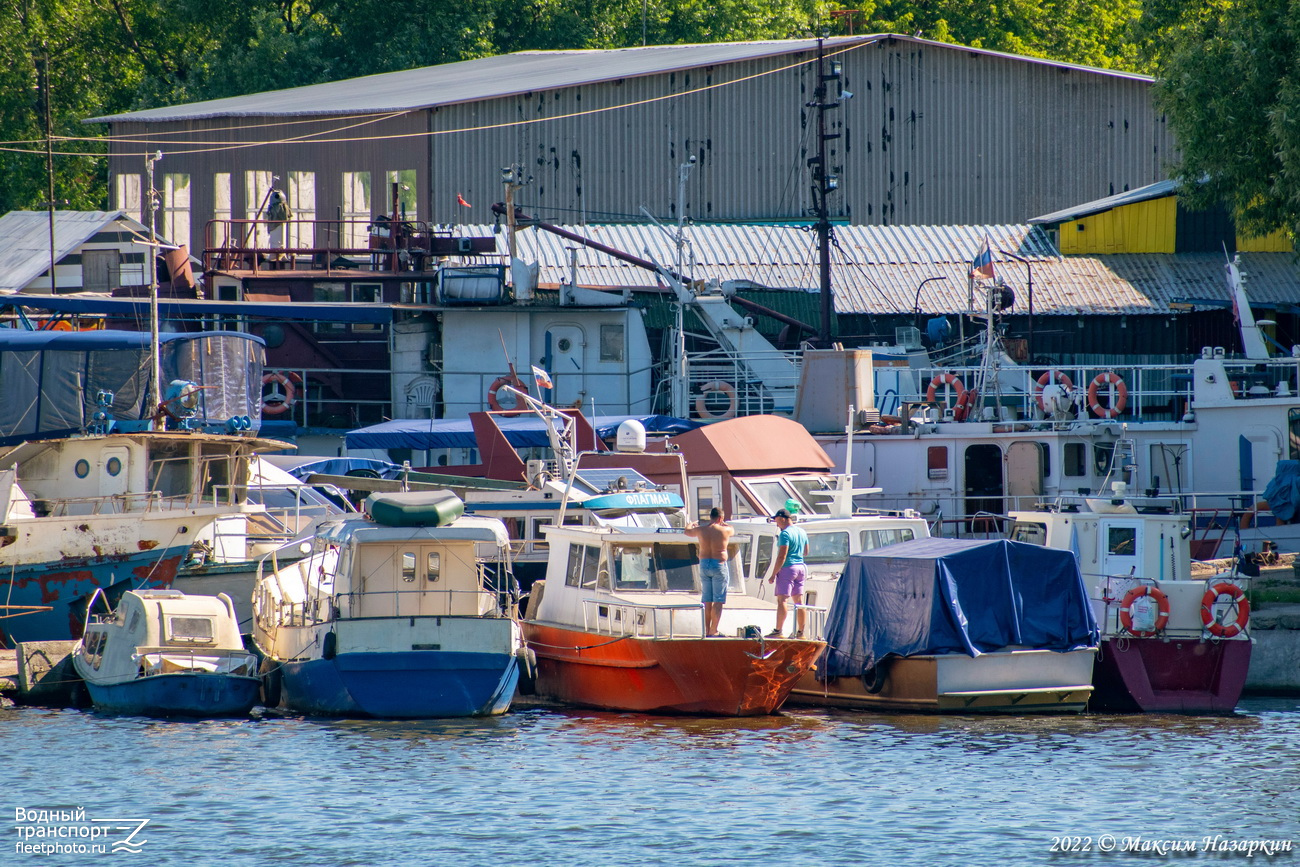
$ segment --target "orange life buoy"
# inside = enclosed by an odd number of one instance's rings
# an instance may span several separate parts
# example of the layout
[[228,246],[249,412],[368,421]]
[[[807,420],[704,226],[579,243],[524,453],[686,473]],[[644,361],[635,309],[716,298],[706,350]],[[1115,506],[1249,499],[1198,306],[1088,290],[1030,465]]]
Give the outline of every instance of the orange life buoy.
[[[738,409],[738,403],[736,390],[734,386],[727,382],[718,380],[703,384],[694,404],[697,417],[708,420],[721,420],[735,417]],[[716,393],[724,395],[728,401],[726,408],[719,412],[715,412],[708,405],[707,398],[710,393]]]
[[1067,390],[1073,387],[1073,383],[1070,377],[1060,370],[1049,370],[1041,375],[1036,381],[1034,391],[1035,399],[1040,410],[1047,413],[1042,394],[1044,387],[1050,382],[1055,382]]
[[[1232,637],[1242,632],[1248,623],[1250,614],[1250,604],[1245,592],[1240,586],[1229,582],[1220,582],[1211,586],[1202,597],[1201,618],[1209,633],[1218,637]],[[1214,606],[1222,595],[1230,596],[1235,618],[1227,624],[1215,616]]]
[[487,390],[486,397],[489,408],[494,411],[509,414],[514,414],[527,411],[522,399],[517,399],[517,406],[513,409],[507,410],[502,407],[497,397],[498,390],[503,386],[508,385],[517,390],[524,393],[528,391],[526,385],[514,374],[500,376],[491,383]]
[[926,402],[935,402],[939,388],[950,385],[955,393],[954,405],[960,405],[963,398],[967,391],[961,379],[952,373],[935,374],[930,382],[926,392]]
[[72,325],[68,320],[62,319],[55,319],[53,320],[47,320],[40,326],[39,330],[68,331],[73,331]]
[[[1137,637],[1153,637],[1163,630],[1169,619],[1170,611],[1170,605],[1167,595],[1154,586],[1146,585],[1141,585],[1130,590],[1123,598],[1119,612],[1120,621],[1125,630]],[[1142,597],[1148,597],[1156,603],[1158,612],[1153,629],[1142,631],[1134,629],[1131,607],[1132,603]]]
[[960,422],[964,421],[973,413],[978,397],[978,392],[973,387],[960,395],[954,408],[953,413],[953,417],[955,421]]
[[293,407],[296,397],[296,384],[301,384],[301,378],[294,372],[284,373],[278,371],[266,372],[261,380],[263,385],[273,385],[273,390],[269,393],[263,393],[262,415],[277,415],[287,412]]
[[[1100,418],[1114,418],[1123,412],[1127,403],[1127,386],[1119,375],[1113,372],[1105,372],[1098,375],[1091,380],[1087,390],[1088,401],[1090,410]],[[1114,390],[1109,407],[1102,407],[1099,402],[1098,395],[1100,387],[1108,384],[1114,384]]]

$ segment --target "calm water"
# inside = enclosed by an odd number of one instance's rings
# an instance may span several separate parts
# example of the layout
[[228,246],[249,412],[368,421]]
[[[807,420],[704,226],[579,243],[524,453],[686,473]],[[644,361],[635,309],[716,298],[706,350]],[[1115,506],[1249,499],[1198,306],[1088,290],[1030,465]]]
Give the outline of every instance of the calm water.
[[16,810],[85,807],[86,817],[149,819],[139,854],[38,855],[17,853],[15,822],[7,821],[0,865],[132,863],[155,865],[458,865],[870,865],[1265,863],[1300,864],[1300,851],[1272,859],[1206,852],[1166,857],[1127,853],[1052,854],[1052,838],[1062,835],[1141,835],[1150,840],[1191,840],[1218,833],[1235,840],[1292,840],[1300,848],[1300,699],[1251,699],[1230,719],[1154,716],[1037,718],[895,716],[797,711],[758,720],[708,720],[529,709],[492,720],[416,723],[324,721],[279,716],[247,721],[183,723],[28,709],[0,711],[0,746],[10,771],[0,808],[8,821]]

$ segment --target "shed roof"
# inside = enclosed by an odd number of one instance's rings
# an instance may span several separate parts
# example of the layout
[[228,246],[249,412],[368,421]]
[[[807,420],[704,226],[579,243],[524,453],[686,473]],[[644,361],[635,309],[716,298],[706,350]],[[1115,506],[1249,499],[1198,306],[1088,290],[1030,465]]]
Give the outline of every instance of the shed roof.
[[[0,217],[0,292],[18,291],[49,270],[50,260],[49,213],[45,211],[12,211]],[[112,224],[120,222],[123,228],[142,237],[148,236],[148,229],[121,211],[54,211],[54,259],[58,262]]]
[[726,472],[742,476],[749,473],[804,470],[829,472],[835,465],[807,429],[791,419],[766,414],[736,418],[714,423],[676,436],[673,440],[687,456],[693,473],[706,474]]
[[[600,50],[528,51],[280,90],[91,118],[87,122],[140,122],[252,116],[317,116],[405,111],[505,97],[511,95],[718,65],[815,50],[817,39],[651,46]],[[825,45],[832,50],[865,45],[890,39],[1045,65],[1149,82],[1150,77],[1003,53],[892,34],[826,38]]]
[[1167,197],[1177,193],[1178,185],[1177,180],[1167,179],[1158,182],[1078,205],[1042,216],[1033,218],[1028,221],[1030,225],[1056,225],[1107,211],[1120,206]]

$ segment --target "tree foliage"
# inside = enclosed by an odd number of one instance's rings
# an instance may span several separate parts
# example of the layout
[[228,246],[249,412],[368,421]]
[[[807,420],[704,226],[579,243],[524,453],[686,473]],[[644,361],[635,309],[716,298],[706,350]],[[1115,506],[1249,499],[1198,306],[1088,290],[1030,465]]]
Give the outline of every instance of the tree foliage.
[[1213,16],[1201,9],[1183,16],[1171,15],[1167,27],[1173,39],[1156,89],[1160,105],[1165,109],[1181,148],[1175,169],[1185,195],[1195,207],[1226,203],[1243,232],[1259,237],[1283,229],[1294,239],[1300,235],[1300,0],[1239,0]]

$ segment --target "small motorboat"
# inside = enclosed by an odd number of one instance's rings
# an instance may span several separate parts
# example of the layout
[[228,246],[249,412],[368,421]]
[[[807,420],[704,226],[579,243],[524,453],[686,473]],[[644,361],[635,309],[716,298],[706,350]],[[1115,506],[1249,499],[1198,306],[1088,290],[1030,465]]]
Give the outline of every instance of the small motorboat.
[[73,649],[73,664],[97,710],[116,713],[161,716],[219,717],[246,715],[258,700],[260,685],[256,656],[243,647],[234,605],[228,596],[197,596],[166,588],[125,591],[111,611],[102,589],[94,592],[83,637]]

